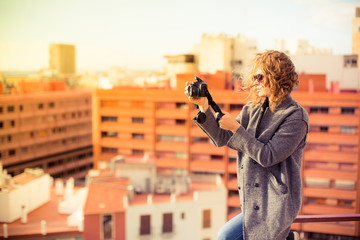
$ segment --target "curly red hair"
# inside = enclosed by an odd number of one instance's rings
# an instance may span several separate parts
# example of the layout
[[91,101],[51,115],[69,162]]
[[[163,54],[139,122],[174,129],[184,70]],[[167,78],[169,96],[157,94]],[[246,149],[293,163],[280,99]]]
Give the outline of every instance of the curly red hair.
[[256,90],[253,86],[254,86],[254,77],[259,69],[264,76],[265,76],[264,81],[265,86],[269,87],[270,91],[269,100],[270,104],[269,105],[271,111],[274,111],[279,104],[290,94],[294,87],[299,84],[298,78],[298,74],[296,73],[294,64],[286,54],[279,51],[269,50],[262,53],[256,54],[250,74],[249,78],[243,82],[243,87],[250,90],[249,96],[252,100],[253,104],[259,104],[264,98],[259,97]]

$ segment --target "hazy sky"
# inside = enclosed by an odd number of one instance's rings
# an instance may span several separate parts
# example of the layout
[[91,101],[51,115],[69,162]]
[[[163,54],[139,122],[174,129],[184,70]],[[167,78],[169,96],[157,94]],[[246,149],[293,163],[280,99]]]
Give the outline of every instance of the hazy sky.
[[271,49],[275,39],[289,38],[307,39],[311,45],[320,48],[332,48],[334,54],[351,54],[352,34],[352,20],[355,16],[355,8],[360,6],[360,1],[340,0],[195,0],[0,0],[0,70],[37,70],[48,66],[48,48],[50,43],[68,43],[76,45],[77,65],[78,70],[107,70],[113,65],[137,69],[147,69],[162,70],[165,60],[163,56],[188,53],[196,43],[200,42],[201,34],[227,34],[232,37],[240,34],[257,40],[259,49]]

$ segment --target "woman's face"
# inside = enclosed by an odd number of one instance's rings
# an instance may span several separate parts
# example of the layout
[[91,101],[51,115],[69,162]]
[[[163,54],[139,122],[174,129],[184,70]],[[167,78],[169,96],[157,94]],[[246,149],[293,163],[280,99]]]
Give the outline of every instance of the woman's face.
[[259,97],[268,97],[270,93],[270,88],[267,86],[265,86],[266,78],[266,77],[262,72],[260,69],[258,69],[255,76],[254,77],[254,83],[257,93]]

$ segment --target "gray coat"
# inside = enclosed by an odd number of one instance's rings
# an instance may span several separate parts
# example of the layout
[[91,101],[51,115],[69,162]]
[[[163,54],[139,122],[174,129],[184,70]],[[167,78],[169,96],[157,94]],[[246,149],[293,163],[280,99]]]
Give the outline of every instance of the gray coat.
[[302,198],[302,185],[300,173],[303,149],[305,148],[309,122],[307,112],[290,95],[272,112],[267,107],[261,119],[261,106],[246,104],[236,119],[241,125],[235,133],[219,128],[210,107],[206,112],[206,121],[201,125],[194,119],[195,123],[208,135],[213,143],[219,147],[225,145],[237,151],[237,172],[238,186],[244,220],[243,230],[245,239],[263,240],[285,240],[292,224],[300,210]]

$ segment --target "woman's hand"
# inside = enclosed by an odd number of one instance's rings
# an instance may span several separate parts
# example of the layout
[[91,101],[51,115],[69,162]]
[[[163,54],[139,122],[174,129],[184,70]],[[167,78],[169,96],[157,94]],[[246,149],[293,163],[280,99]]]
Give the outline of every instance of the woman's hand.
[[240,125],[232,115],[228,113],[223,113],[226,115],[224,115],[220,118],[219,123],[220,128],[227,130],[231,130],[234,134],[240,126]]
[[[209,108],[208,99],[205,97],[188,97],[189,102],[193,103],[197,105],[198,105],[201,112],[207,112],[205,111]],[[190,83],[188,82],[186,82],[185,85],[185,90],[184,94],[188,96],[188,87]]]

